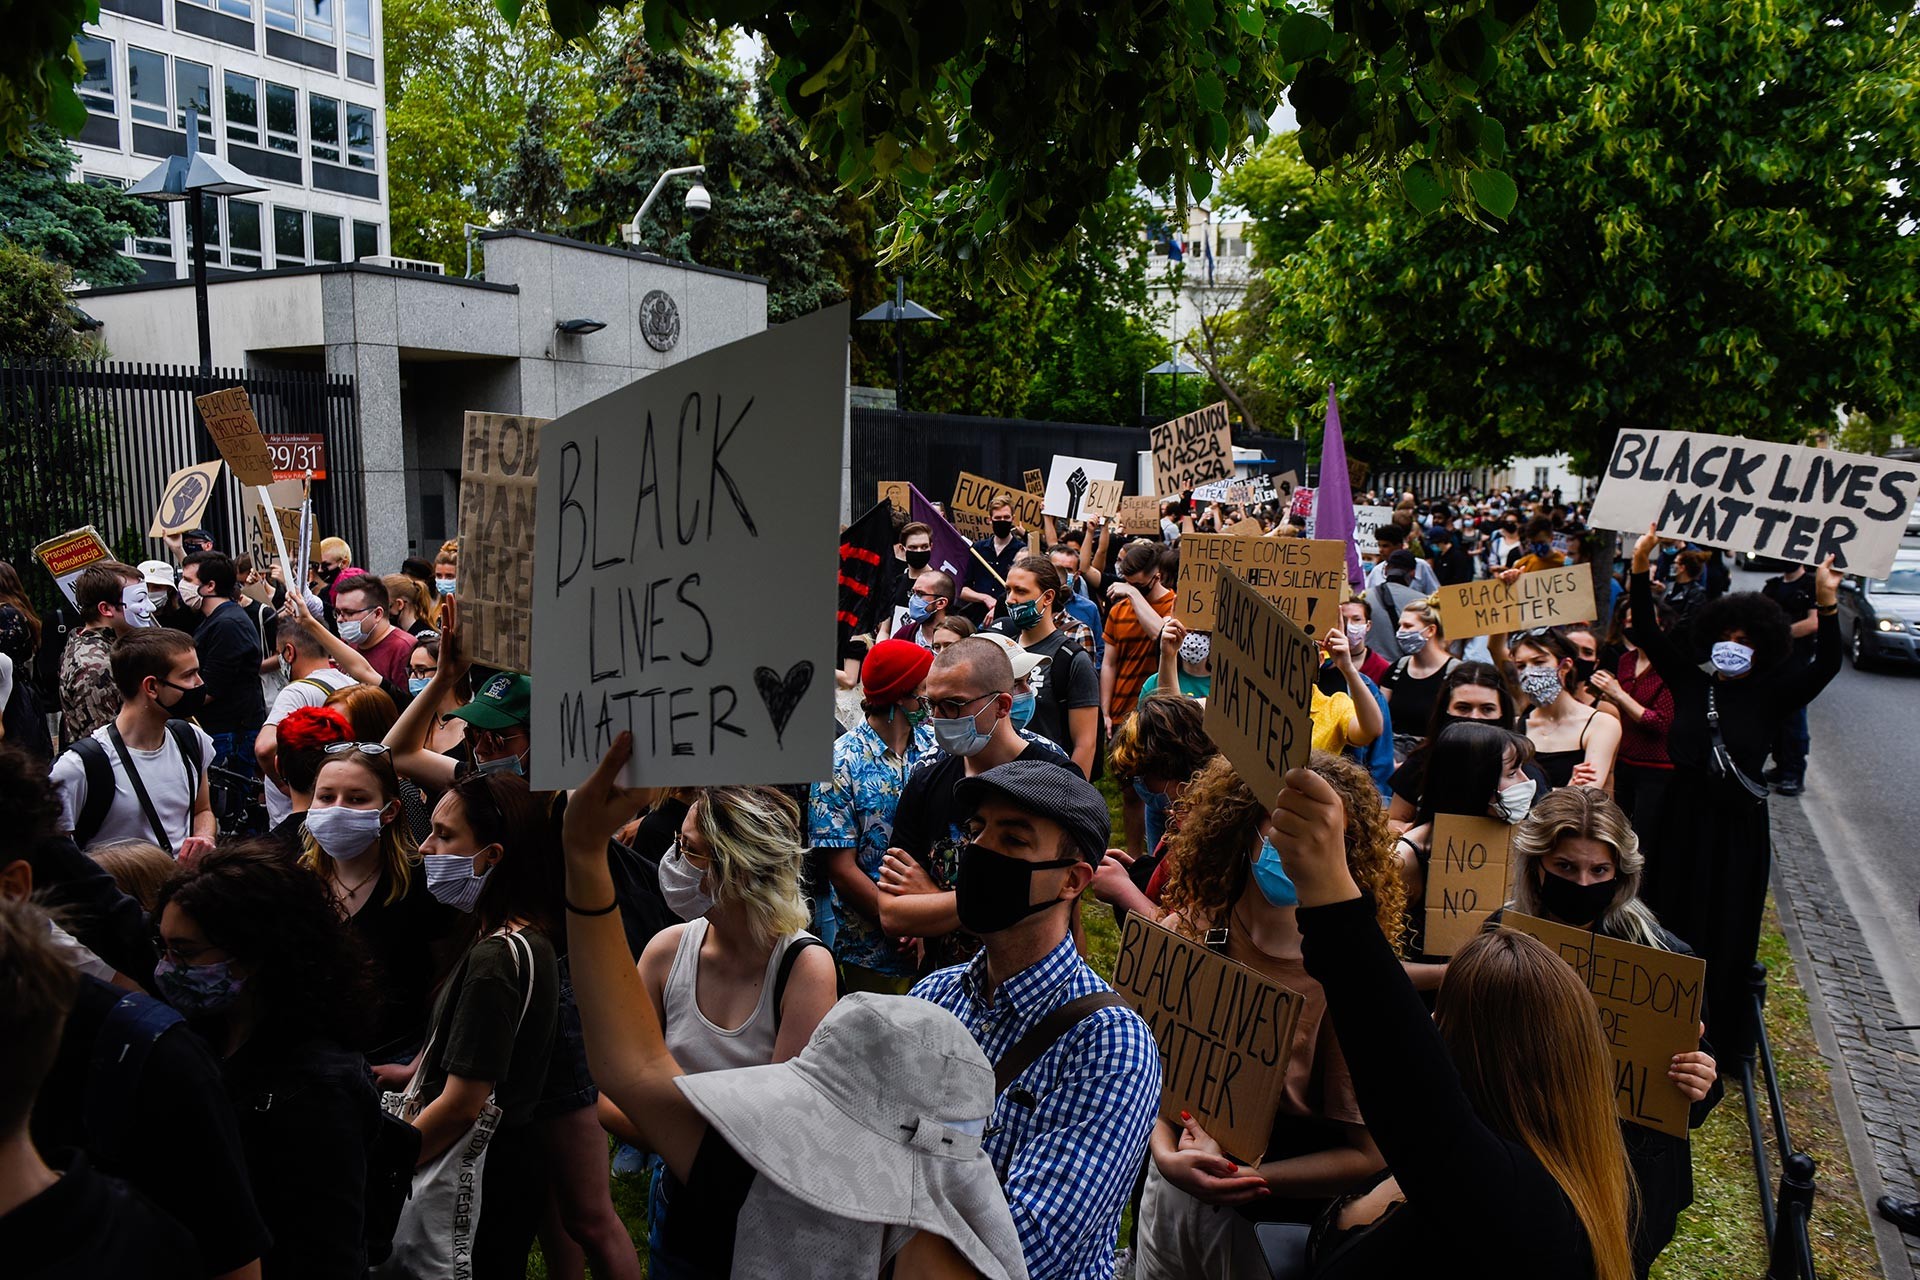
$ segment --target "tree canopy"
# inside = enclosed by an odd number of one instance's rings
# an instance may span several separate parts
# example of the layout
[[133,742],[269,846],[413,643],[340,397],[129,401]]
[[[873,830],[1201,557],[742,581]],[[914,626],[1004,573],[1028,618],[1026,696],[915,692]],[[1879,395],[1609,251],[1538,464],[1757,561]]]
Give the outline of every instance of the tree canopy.
[[139,268],[120,252],[125,239],[150,227],[156,218],[156,207],[116,186],[74,182],[69,177],[77,156],[54,129],[43,125],[27,133],[20,153],[0,153],[0,229],[14,243],[53,262],[62,264],[83,282],[96,288],[130,283],[139,277]]
[[1794,439],[1831,422],[1836,404],[1881,418],[1914,406],[1920,383],[1911,355],[1920,326],[1920,235],[1913,235],[1917,194],[1903,173],[1920,150],[1920,52],[1877,4],[1803,0],[1678,0],[1658,6],[1608,6],[1589,40],[1554,66],[1513,64],[1488,90],[1487,110],[1529,124],[1515,135],[1505,166],[1524,196],[1501,229],[1425,214],[1404,200],[1340,191],[1325,200],[1275,146],[1232,189],[1262,221],[1266,290],[1286,303],[1263,311],[1244,375],[1309,425],[1331,380],[1339,387],[1350,439],[1378,448],[1409,449],[1434,462],[1491,462],[1524,453],[1569,450],[1589,464],[1626,424]]

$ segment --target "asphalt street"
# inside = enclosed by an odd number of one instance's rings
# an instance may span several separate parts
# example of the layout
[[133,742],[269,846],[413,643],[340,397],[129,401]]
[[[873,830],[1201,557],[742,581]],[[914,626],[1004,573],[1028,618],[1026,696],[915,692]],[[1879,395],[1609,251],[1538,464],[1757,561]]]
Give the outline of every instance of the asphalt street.
[[[1803,805],[1848,907],[1856,918],[1905,1023],[1920,1023],[1920,843],[1920,671],[1895,669],[1858,670],[1843,662],[1841,671],[1810,708],[1811,753]],[[1759,589],[1765,575],[1737,571],[1735,589]]]

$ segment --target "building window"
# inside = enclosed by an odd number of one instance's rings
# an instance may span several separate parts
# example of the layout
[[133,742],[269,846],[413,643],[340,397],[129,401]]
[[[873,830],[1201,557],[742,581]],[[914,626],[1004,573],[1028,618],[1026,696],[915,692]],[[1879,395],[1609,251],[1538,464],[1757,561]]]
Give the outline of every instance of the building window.
[[266,21],[269,26],[315,39],[331,43],[333,36],[333,0],[264,0]]
[[77,42],[85,70],[78,89],[80,96],[90,111],[109,116],[116,115],[114,88],[114,51],[112,42],[82,33]]
[[349,164],[354,167],[371,170],[375,168],[374,125],[374,113],[372,108],[348,103],[345,108],[346,134],[346,145]]
[[[206,248],[206,260],[209,266],[218,266],[222,262],[220,203],[219,197],[211,195],[201,195],[203,226],[203,236]],[[189,264],[194,260],[194,249],[191,230],[189,226],[187,243]]]
[[301,265],[306,262],[306,233],[305,214],[303,210],[275,207],[273,213],[275,266]]
[[258,92],[258,80],[229,71],[224,75],[224,104],[228,144],[238,143],[253,146],[259,145]]
[[342,261],[342,226],[340,217],[315,213],[312,217],[313,247],[313,258],[315,262],[336,263]]
[[187,111],[191,108],[198,108],[198,132],[204,138],[211,138],[214,132],[211,92],[211,69],[207,66],[177,59],[174,66],[175,83],[176,127],[182,130],[186,129]]
[[271,27],[292,32],[298,32],[297,0],[264,0],[265,8],[265,21]]
[[261,207],[258,203],[236,199],[228,199],[228,262],[235,268],[258,269],[262,263]]
[[166,127],[170,119],[167,96],[165,55],[144,49],[128,47],[128,94],[131,116],[137,122]]
[[340,159],[340,135],[339,104],[337,100],[317,94],[309,94],[309,138],[311,155],[316,160],[338,163]]
[[349,50],[370,56],[373,52],[371,26],[371,0],[344,0],[343,23],[346,46]]
[[298,91],[293,88],[269,82],[266,87],[266,112],[267,146],[272,149],[297,155],[299,149],[298,134]]
[[353,256],[355,261],[380,255],[380,225],[357,220],[352,222],[353,246]]

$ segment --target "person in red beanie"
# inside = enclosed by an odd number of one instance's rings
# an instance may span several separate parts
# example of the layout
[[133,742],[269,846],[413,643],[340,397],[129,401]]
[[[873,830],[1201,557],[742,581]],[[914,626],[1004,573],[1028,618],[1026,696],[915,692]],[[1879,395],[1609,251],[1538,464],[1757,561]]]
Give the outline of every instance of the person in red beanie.
[[325,748],[331,744],[352,741],[352,728],[343,713],[332,707],[298,707],[286,715],[278,724],[276,766],[287,787],[291,808],[290,815],[270,829],[268,837],[281,843],[292,858],[301,853],[301,834],[318,772],[325,758]]
[[924,958],[918,939],[904,946],[884,933],[879,922],[878,876],[891,839],[894,814],[907,776],[922,757],[935,751],[934,737],[918,695],[935,655],[912,641],[887,638],[870,649],[861,669],[863,722],[836,741],[830,780],[812,785],[809,821],[811,843],[832,887],[831,902],[816,910],[816,928],[840,962],[847,990],[885,994],[906,994]]

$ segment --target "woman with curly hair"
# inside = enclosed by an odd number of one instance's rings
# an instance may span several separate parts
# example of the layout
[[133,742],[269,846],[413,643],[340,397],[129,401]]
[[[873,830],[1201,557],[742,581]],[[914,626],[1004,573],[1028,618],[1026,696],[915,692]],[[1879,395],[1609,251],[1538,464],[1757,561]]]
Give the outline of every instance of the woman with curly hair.
[[1842,660],[1836,600],[1841,576],[1829,557],[1816,569],[1814,590],[1818,623],[1813,660],[1794,659],[1788,619],[1778,604],[1760,593],[1729,593],[1701,606],[1685,630],[1659,630],[1649,575],[1658,539],[1651,527],[1634,548],[1630,579],[1631,637],[1673,696],[1673,717],[1667,743],[1672,772],[1660,861],[1651,867],[1645,897],[1661,920],[1696,947],[1707,962],[1708,1036],[1734,1061],[1749,1051],[1755,1035],[1747,986],[1770,876],[1771,837],[1762,767],[1784,720],[1809,703],[1836,676]]
[[368,1149],[378,1126],[377,1103],[357,1044],[369,1004],[365,958],[318,879],[289,864],[276,841],[252,840],[225,845],[180,868],[158,893],[155,915],[162,958],[154,973],[158,989],[220,1057],[224,1081],[245,1150],[254,1199],[273,1239],[259,1270],[263,1277],[357,1280],[366,1270],[363,1221]]
[[[1365,1127],[1338,1041],[1327,1021],[1323,989],[1304,969],[1293,887],[1269,838],[1269,814],[1224,758],[1215,758],[1194,778],[1185,798],[1185,818],[1172,843],[1163,923],[1299,994],[1303,1003],[1287,1060],[1286,1079],[1265,1160],[1256,1170],[1236,1166],[1196,1121],[1158,1122],[1151,1140],[1152,1161],[1140,1210],[1135,1273],[1144,1280],[1265,1275],[1255,1220],[1312,1223],[1336,1196],[1383,1169],[1384,1159]],[[1315,751],[1307,768],[1328,782],[1345,804],[1347,863],[1355,880],[1373,894],[1380,928],[1390,939],[1399,933],[1405,892],[1394,865],[1392,842],[1371,776],[1354,761]]]
[[1159,919],[1157,901],[1164,883],[1166,836],[1177,823],[1177,804],[1193,777],[1219,753],[1203,726],[1204,709],[1200,701],[1170,692],[1141,697],[1133,714],[1122,722],[1110,747],[1110,762],[1118,777],[1132,779],[1135,791],[1145,801],[1147,828],[1152,840],[1148,854],[1136,859],[1123,850],[1110,850],[1090,887],[1093,894],[1113,907],[1118,918],[1130,912]]

